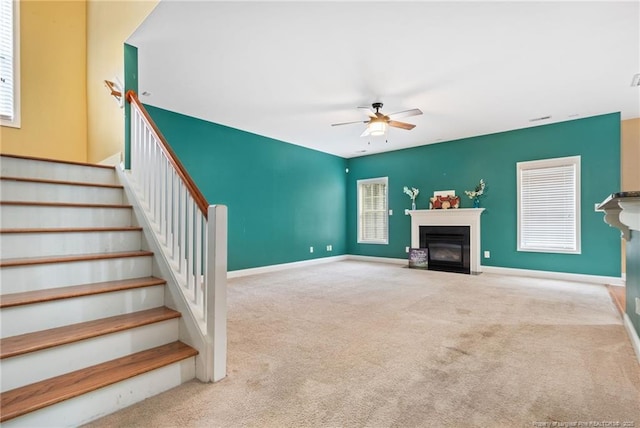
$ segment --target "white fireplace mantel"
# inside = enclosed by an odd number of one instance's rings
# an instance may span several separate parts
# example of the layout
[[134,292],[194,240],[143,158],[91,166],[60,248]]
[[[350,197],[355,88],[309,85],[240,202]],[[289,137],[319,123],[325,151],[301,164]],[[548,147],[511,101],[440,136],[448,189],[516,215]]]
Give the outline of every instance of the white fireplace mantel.
[[485,208],[461,208],[457,209],[415,210],[408,211],[411,218],[411,247],[418,248],[420,244],[419,230],[421,226],[470,226],[470,269],[472,273],[477,273],[481,272],[480,256],[481,248],[480,217]]

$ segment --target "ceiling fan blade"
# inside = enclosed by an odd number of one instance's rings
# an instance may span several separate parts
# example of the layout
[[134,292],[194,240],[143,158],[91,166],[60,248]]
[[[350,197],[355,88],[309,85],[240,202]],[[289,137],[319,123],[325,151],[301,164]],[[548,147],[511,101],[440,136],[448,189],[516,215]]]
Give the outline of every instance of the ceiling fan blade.
[[351,124],[362,123],[368,123],[368,121],[364,121],[360,120],[361,121],[356,121],[340,123],[336,123],[331,125],[332,126],[338,126]]
[[390,114],[387,116],[392,120],[401,118],[419,115],[423,114],[423,113],[420,109],[414,108],[416,109],[405,110],[407,111],[402,111]]
[[414,129],[416,125],[398,121],[390,120],[389,122],[388,120],[388,125],[392,127],[400,128],[408,130]]
[[362,109],[368,116],[372,118],[376,118],[377,117],[375,113],[371,111],[369,107],[367,107],[359,106],[358,109]]

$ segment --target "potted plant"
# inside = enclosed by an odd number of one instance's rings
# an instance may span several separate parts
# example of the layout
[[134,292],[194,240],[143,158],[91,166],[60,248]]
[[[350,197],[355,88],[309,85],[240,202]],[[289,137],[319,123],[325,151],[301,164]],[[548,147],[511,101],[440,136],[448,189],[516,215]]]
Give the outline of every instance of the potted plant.
[[411,199],[412,203],[411,204],[411,208],[412,210],[416,210],[416,206],[415,201],[416,198],[419,193],[419,189],[413,187],[409,188],[406,186],[404,186],[404,190],[403,188],[404,193],[408,195]]
[[465,190],[465,194],[471,199],[473,200],[473,208],[479,208],[480,204],[480,200],[479,198],[483,195],[485,187],[485,183],[483,179],[480,179],[480,181],[473,191],[471,191]]

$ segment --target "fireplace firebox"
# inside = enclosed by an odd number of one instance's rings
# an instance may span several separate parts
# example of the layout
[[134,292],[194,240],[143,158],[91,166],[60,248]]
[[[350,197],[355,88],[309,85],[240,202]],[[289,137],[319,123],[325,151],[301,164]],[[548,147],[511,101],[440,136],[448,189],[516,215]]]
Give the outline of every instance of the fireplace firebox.
[[419,226],[419,232],[420,248],[428,248],[428,270],[452,272],[470,274],[470,226]]

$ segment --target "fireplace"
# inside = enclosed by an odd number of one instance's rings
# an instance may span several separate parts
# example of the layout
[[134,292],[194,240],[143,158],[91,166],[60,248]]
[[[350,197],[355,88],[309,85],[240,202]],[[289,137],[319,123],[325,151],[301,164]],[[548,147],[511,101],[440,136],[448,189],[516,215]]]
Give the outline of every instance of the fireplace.
[[[466,227],[469,231],[469,240],[461,246],[469,246],[469,253],[465,252],[463,256],[463,265],[466,269],[470,269],[470,274],[478,274],[483,270],[480,261],[481,239],[481,227],[480,216],[484,212],[484,208],[459,208],[457,209],[448,209],[412,210],[408,212],[411,217],[411,247],[416,248],[422,247],[420,230],[422,226],[433,227],[439,226],[450,227]],[[447,262],[452,256],[450,251],[440,252],[434,258],[446,260],[436,260],[436,265],[440,262]],[[444,247],[449,251],[453,247]],[[453,242],[448,245],[458,245]],[[465,267],[467,262],[469,267]],[[469,274],[469,270],[465,271]]]
[[419,230],[420,248],[428,248],[428,269],[432,270],[470,274],[470,226],[420,226]]

